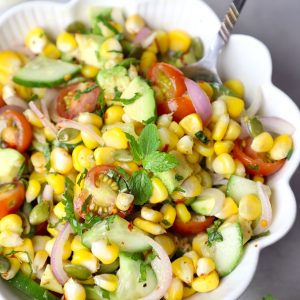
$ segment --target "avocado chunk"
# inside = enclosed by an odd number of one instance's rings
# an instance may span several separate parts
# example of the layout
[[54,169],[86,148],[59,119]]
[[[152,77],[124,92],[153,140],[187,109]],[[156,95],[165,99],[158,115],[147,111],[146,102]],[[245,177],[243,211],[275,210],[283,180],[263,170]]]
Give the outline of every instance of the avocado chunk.
[[16,150],[7,148],[9,149],[0,149],[0,161],[6,163],[3,163],[1,167],[0,178],[0,184],[11,182],[13,181],[18,174],[19,171],[23,164],[24,164],[25,160],[24,156]]
[[133,98],[137,94],[141,95],[137,100],[130,104],[124,103],[124,112],[132,119],[139,122],[143,122],[156,117],[156,105],[154,96],[154,92],[151,87],[147,83],[147,82],[140,77],[135,77],[131,82],[124,92],[122,93],[121,98],[124,99],[129,99]]

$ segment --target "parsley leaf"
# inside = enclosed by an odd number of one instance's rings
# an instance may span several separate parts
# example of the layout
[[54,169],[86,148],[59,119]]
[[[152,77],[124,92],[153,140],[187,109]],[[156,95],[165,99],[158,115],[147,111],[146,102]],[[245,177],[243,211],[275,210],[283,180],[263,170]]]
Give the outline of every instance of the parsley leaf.
[[184,177],[179,174],[175,174],[175,179],[178,181],[180,181],[184,179]]
[[218,230],[220,226],[221,226],[223,222],[220,220],[216,220],[213,225],[213,226],[207,229],[208,239],[208,246],[210,247],[212,246],[214,242],[218,242],[223,241],[223,237],[219,231]]
[[270,294],[266,295],[266,296],[261,299],[263,300],[277,300],[275,297]]
[[139,64],[139,60],[133,57],[130,57],[125,59],[117,65],[127,68],[131,65],[135,65]]
[[79,178],[76,183],[78,185],[80,185],[83,179],[86,177],[88,170],[85,168],[81,173]]
[[178,165],[178,160],[176,159],[174,155],[168,153],[155,151],[148,155],[143,160],[143,165],[145,169],[154,172],[163,172],[173,168]]
[[51,153],[49,144],[45,144],[44,147],[44,155],[46,160],[46,164],[45,166],[47,170],[50,170],[51,166],[50,157]]
[[150,179],[148,176],[147,172],[145,170],[142,170],[134,172],[130,180],[131,193],[134,195],[134,203],[137,205],[143,205],[147,202],[148,202],[152,194],[152,184]]
[[96,88],[97,88],[97,84],[92,84],[94,85],[89,86],[83,90],[77,89],[76,91],[75,89],[74,99],[77,100],[79,99],[82,94],[85,94],[90,92]]
[[154,151],[155,151],[159,148],[160,144],[160,140],[157,128],[154,124],[148,124],[142,131],[139,137],[138,141],[140,145],[142,151],[143,157],[145,157]]
[[116,215],[111,215],[113,216],[110,216],[106,218],[105,217],[105,222],[106,230],[109,231],[110,229],[110,224],[111,224],[115,221]]
[[255,164],[251,165],[253,164],[250,164],[246,167],[250,170],[259,170],[259,165]]
[[147,270],[148,264],[146,262],[142,261],[140,264],[140,273],[139,282],[145,282],[147,278]]
[[146,120],[143,120],[143,123],[146,125],[155,123],[156,119],[156,116],[154,116]]
[[131,104],[133,103],[137,100],[142,96],[140,93],[135,93],[133,97],[126,99],[120,98],[116,98],[111,101],[119,102],[125,105]]
[[86,212],[85,213],[87,212],[87,208],[90,203],[92,199],[92,195],[89,195],[82,205],[82,209],[81,207],[82,212]]
[[97,20],[101,22],[110,30],[115,34],[118,34],[119,32],[110,22],[110,18],[103,15],[98,15],[97,18]]
[[105,90],[101,89],[97,99],[97,104],[99,108],[94,112],[101,117],[103,117],[104,114],[106,109],[106,105],[104,95],[104,91]]
[[135,137],[128,133],[125,133],[126,137],[128,140],[130,145],[130,149],[132,154],[135,161],[139,161],[142,160],[142,151],[139,143],[138,142],[135,138]]

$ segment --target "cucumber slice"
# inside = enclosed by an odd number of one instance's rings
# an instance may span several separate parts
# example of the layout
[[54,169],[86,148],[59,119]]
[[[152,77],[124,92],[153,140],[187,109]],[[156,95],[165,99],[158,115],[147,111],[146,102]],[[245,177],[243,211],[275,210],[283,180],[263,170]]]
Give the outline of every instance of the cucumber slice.
[[146,296],[152,292],[156,288],[157,282],[156,276],[153,270],[150,265],[145,265],[144,270],[145,280],[141,280],[142,266],[143,261],[139,258],[133,257],[129,254],[121,251],[120,256],[120,268],[117,274],[119,281],[117,291],[114,293],[112,293],[110,298],[113,300],[125,300],[140,299]]
[[106,218],[95,225],[89,230],[83,234],[82,238],[82,242],[86,247],[91,248],[92,242],[102,239],[107,239],[107,240],[116,244],[120,247],[121,251],[134,252],[142,252],[151,249],[151,246],[141,238],[144,234],[144,233],[135,227],[129,229],[131,224],[117,215],[109,221]]
[[243,239],[241,227],[238,223],[225,222],[218,230],[221,234],[224,240],[220,242],[215,242],[211,249],[211,256],[216,264],[216,268],[218,272],[222,277],[227,275],[236,267],[240,260],[243,252]]
[[[227,186],[226,194],[230,197],[237,203],[239,203],[242,197],[251,194],[258,195],[256,182],[246,178],[234,175],[232,175],[229,180]],[[270,186],[265,185],[267,192],[269,196],[271,195],[271,191],[269,187]]]
[[67,81],[80,71],[80,66],[62,61],[44,57],[38,57],[31,61],[18,71],[13,78],[14,82],[23,86],[30,87],[49,87],[49,88],[57,86]]

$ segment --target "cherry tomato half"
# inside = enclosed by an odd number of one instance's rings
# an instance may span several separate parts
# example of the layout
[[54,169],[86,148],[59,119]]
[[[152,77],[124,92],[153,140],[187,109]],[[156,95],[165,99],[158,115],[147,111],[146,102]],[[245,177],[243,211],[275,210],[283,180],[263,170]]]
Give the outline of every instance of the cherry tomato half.
[[195,216],[197,217],[192,217],[191,221],[184,223],[178,218],[176,218],[172,228],[178,233],[184,235],[195,235],[201,232],[203,232],[213,223],[214,219],[214,217],[206,217],[204,221],[198,220],[197,218],[199,217]]
[[97,100],[99,93],[99,88],[92,82],[87,82],[85,83],[78,83],[74,84],[62,89],[59,94],[56,100],[56,107],[58,115],[64,118],[71,119],[75,118],[79,113],[84,112],[94,112],[96,108]]
[[238,159],[245,166],[247,174],[267,176],[272,174],[278,171],[282,167],[285,162],[285,159],[280,160],[276,161],[268,161],[266,156],[263,154],[255,152],[251,147],[252,138],[249,138],[245,140],[237,140],[233,149],[233,154],[234,158]]
[[157,107],[158,115],[173,113],[173,118],[176,122],[180,122],[184,117],[190,114],[195,113],[195,109],[190,98],[187,96],[181,96],[158,104]]
[[166,63],[160,62],[153,65],[148,74],[148,78],[152,81],[153,86],[156,86],[160,91],[164,97],[164,100],[167,100],[178,97],[183,95],[186,90],[186,88],[184,80],[184,76],[182,72],[173,66]]
[[12,148],[16,148],[19,152],[23,153],[30,147],[32,140],[32,129],[30,124],[22,113],[11,109],[3,109],[3,111],[0,115],[0,119],[7,121],[7,126],[2,132],[2,139],[6,146]]
[[25,189],[24,185],[20,182],[12,182],[14,183],[9,183],[0,185],[0,219],[9,214],[16,212],[23,203],[25,199]]

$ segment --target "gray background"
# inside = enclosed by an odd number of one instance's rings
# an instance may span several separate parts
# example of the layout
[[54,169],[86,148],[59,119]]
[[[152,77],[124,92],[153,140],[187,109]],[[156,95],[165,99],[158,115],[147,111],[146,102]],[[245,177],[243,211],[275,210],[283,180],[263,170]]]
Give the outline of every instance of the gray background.
[[[284,91],[300,106],[300,13],[300,0],[248,0],[245,5],[235,30],[236,33],[249,34],[259,39],[265,43],[271,52],[273,61],[273,81],[278,87]],[[300,221],[299,215],[292,229],[287,236],[275,244],[267,248],[262,251],[256,273],[252,282],[246,291],[238,300],[259,300],[264,296],[270,293],[279,300],[300,300],[300,241],[299,237]],[[216,11],[220,18],[226,13],[227,8],[231,1],[229,0],[206,0],[207,3]],[[297,184],[300,173],[299,167],[291,182],[294,191],[296,195],[300,193],[299,179]]]
[[[273,82],[284,91],[300,106],[300,12],[300,0],[248,0],[244,8],[238,24],[236,25],[235,32],[252,35],[265,43],[271,52],[273,61]],[[300,217],[298,217],[292,229],[287,236],[275,244],[263,250],[260,256],[260,259],[256,273],[252,282],[246,291],[238,300],[260,300],[265,296],[270,293],[279,300],[300,300],[300,241],[298,232],[300,228]],[[217,13],[221,19],[226,12],[227,8],[231,1],[229,0],[205,0]],[[299,167],[291,182],[294,191],[296,195],[300,192],[300,185],[297,186],[297,179],[300,174]],[[66,0],[56,1],[59,2],[66,2]]]

